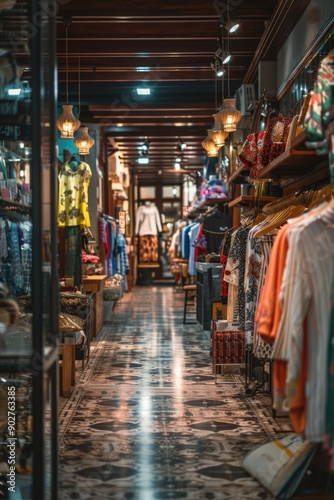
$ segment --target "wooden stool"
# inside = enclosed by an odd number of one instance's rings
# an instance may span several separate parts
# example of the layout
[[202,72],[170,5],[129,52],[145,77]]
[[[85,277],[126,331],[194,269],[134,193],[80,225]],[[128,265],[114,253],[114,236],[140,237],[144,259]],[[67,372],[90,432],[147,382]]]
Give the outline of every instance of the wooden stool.
[[[193,295],[194,291],[196,294],[197,286],[196,284],[191,284],[193,285],[186,285],[182,288],[185,293],[184,309],[183,324],[186,324],[186,322],[187,307],[189,303],[189,299],[192,293]],[[197,322],[195,322],[189,322],[188,324],[193,324]]]

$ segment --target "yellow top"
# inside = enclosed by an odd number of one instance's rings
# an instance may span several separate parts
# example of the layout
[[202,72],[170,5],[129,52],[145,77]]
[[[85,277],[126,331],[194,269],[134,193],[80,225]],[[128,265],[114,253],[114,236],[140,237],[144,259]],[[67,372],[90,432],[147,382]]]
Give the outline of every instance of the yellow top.
[[62,165],[58,176],[59,182],[58,218],[58,227],[73,226],[90,227],[90,218],[88,208],[88,190],[90,179],[92,175],[90,167],[87,163],[82,162],[73,169],[67,161]]

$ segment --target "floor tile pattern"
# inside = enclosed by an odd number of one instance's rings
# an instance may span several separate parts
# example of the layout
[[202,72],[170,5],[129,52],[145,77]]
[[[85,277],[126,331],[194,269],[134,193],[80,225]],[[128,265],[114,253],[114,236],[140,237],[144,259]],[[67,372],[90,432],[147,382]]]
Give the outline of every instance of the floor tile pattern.
[[175,292],[174,287],[137,287],[119,302],[110,321],[106,323],[98,339],[93,342],[90,362],[79,377],[71,398],[60,402],[60,499],[73,499],[157,500],[180,499],[197,500],[226,499],[241,500],[271,499],[271,495],[239,466],[244,455],[256,445],[266,440],[285,435],[291,429],[286,418],[273,419],[270,408],[270,397],[265,395],[248,398],[244,393],[243,376],[234,374],[219,375],[216,383],[212,371],[210,353],[210,334],[196,324],[183,325],[183,295]]

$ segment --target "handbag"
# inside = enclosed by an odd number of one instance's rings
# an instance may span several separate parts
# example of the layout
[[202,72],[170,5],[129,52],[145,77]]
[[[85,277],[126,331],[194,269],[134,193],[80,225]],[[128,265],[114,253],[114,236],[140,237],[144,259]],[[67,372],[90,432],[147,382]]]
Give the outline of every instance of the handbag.
[[300,435],[294,433],[278,440],[263,443],[251,450],[244,458],[242,462],[242,466],[249,474],[255,478],[269,491],[277,498],[283,500],[291,498],[304,476],[309,466],[317,446],[317,444],[303,440]]

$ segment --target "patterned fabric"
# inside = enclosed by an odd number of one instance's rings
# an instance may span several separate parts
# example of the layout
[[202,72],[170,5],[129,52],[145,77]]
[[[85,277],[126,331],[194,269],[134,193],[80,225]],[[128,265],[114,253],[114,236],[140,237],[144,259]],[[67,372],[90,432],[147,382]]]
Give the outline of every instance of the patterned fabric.
[[231,245],[231,241],[233,232],[234,231],[236,230],[238,226],[234,226],[234,227],[226,231],[224,239],[221,246],[220,253],[220,262],[222,265],[221,289],[220,295],[223,297],[228,297],[228,290],[229,286],[227,282],[224,280],[224,276],[227,263],[227,260]]
[[158,262],[158,237],[153,235],[149,235],[145,236],[139,236],[139,263]]
[[14,295],[18,295],[23,294],[23,280],[22,275],[21,256],[19,236],[18,229],[18,224],[11,222],[10,225],[10,235],[11,257],[11,262],[13,270]]
[[117,238],[118,260],[117,271],[123,278],[123,283],[122,283],[124,291],[127,292],[128,290],[126,275],[129,270],[129,261],[126,248],[126,241],[123,235],[124,234],[118,233]]
[[328,146],[328,151],[330,175],[330,181],[333,186],[334,182],[334,143],[333,139],[334,133],[334,93],[333,89],[334,83],[334,54],[331,54],[322,60],[319,68],[313,94],[311,97],[308,110],[304,122],[307,135],[312,142],[322,141],[326,139]]
[[[262,168],[267,165],[283,152],[285,148],[285,144],[283,142],[284,132],[292,120],[290,117],[285,117],[281,114],[276,117],[271,117],[268,119],[268,123],[263,143],[262,164]],[[274,146],[274,143],[279,143],[279,146]]]
[[254,331],[254,322],[257,304],[258,288],[260,277],[262,257],[262,248],[260,238],[253,238],[254,232],[250,231],[248,242],[248,259],[247,274],[245,278],[245,338],[247,349],[252,348]]
[[77,168],[73,171],[68,162],[62,165],[58,176],[59,182],[58,216],[58,227],[69,226],[73,226],[90,227],[90,219],[88,207],[88,190],[90,179],[92,175],[90,167],[87,163],[81,162]]
[[247,239],[249,231],[249,227],[241,226],[232,234],[231,247],[228,255],[228,259],[225,271],[225,279],[228,283],[237,287],[237,299],[234,308],[233,321],[233,325],[240,330],[244,330],[245,322],[245,305],[244,282],[246,247]]
[[334,115],[334,100],[333,96],[334,74],[334,56],[330,55],[322,60],[319,67],[313,93],[310,100],[308,109],[304,123],[308,137],[312,141],[320,141],[326,138],[327,134],[332,132],[328,126],[332,123]]
[[259,172],[263,167],[262,155],[263,149],[263,145],[265,136],[265,132],[256,132],[248,135],[246,139],[238,156],[243,165],[250,169],[250,177],[257,178]]
[[1,220],[0,227],[0,262],[2,259],[6,259],[8,256],[8,247],[6,233],[5,225],[5,221]]

